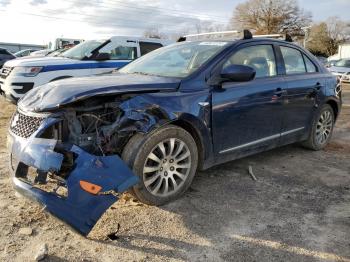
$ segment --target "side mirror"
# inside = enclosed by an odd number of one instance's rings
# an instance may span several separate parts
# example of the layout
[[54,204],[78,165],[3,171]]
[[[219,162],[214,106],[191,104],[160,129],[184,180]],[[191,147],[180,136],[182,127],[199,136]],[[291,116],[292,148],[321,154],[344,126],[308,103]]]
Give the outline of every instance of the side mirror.
[[233,64],[226,67],[222,70],[221,74],[220,74],[223,79],[227,79],[231,81],[238,82],[245,82],[253,80],[255,78],[256,72],[254,68],[248,66],[242,65],[237,65]]
[[110,59],[110,54],[108,53],[99,53],[95,56],[94,60],[99,61],[111,60]]

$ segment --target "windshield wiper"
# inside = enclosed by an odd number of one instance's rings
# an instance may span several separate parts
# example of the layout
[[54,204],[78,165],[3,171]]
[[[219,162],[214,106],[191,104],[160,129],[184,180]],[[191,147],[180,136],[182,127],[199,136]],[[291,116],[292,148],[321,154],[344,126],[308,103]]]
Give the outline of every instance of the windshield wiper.
[[92,56],[96,55],[99,51],[99,50],[111,42],[110,38],[109,40],[107,40],[103,43],[91,51]]

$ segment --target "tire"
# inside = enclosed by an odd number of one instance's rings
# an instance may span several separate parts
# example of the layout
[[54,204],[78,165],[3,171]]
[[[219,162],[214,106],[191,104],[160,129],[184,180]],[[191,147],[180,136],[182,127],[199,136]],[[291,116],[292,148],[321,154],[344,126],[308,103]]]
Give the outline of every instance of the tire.
[[[335,120],[334,112],[331,106],[325,103],[317,116],[313,121],[311,131],[308,139],[302,143],[303,146],[309,149],[317,151],[323,149],[329,142],[332,136]],[[321,139],[321,133],[325,134]],[[325,129],[322,132],[322,127]]]
[[194,177],[198,163],[198,152],[196,144],[193,138],[188,132],[181,128],[173,125],[168,125],[146,135],[137,134],[131,138],[125,147],[122,154],[122,158],[140,179],[139,183],[133,187],[130,191],[137,199],[146,204],[160,206],[178,198],[189,188]]

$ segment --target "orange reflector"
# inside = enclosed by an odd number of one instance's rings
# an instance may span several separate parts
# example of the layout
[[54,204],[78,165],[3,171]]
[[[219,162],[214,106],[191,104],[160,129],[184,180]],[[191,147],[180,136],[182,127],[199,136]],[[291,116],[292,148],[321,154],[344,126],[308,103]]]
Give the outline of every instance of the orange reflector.
[[79,182],[82,189],[92,194],[96,194],[95,195],[99,193],[102,188],[102,187],[85,181],[80,180],[82,181]]

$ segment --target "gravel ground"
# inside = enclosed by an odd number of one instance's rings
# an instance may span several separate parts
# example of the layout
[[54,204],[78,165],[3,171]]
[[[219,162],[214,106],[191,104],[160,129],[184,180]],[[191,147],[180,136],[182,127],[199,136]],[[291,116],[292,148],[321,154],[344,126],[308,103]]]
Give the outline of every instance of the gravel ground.
[[[218,166],[197,174],[190,190],[181,199],[162,207],[153,207],[140,204],[126,195],[105,213],[88,237],[84,238],[72,231],[61,222],[42,211],[40,207],[15,194],[8,177],[6,149],[6,133],[9,117],[14,108],[1,99],[0,104],[0,211],[0,261],[32,261],[36,253],[46,242],[48,249],[48,255],[43,261],[252,261],[350,261],[350,87],[345,92],[345,105],[337,125],[332,142],[324,151],[316,152],[306,150],[294,144]],[[118,223],[120,228],[116,241],[106,240],[106,235],[118,230]],[[247,171],[250,164],[258,181],[252,180]]]

